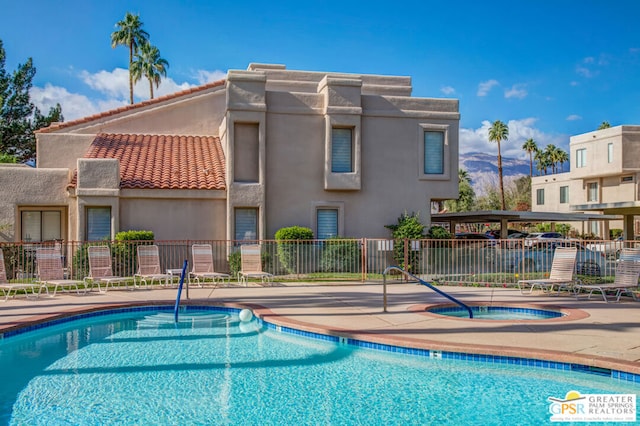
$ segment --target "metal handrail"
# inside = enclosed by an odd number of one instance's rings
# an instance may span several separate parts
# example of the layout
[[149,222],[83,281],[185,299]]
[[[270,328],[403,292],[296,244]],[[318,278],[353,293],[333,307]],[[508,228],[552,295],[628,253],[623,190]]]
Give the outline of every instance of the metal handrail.
[[454,297],[446,293],[432,285],[412,274],[396,266],[388,266],[383,272],[383,304],[384,312],[387,312],[387,300],[386,281],[386,277],[387,273],[391,270],[396,270],[416,280],[422,284],[428,287],[437,293],[448,299],[458,305],[466,309],[469,314],[469,318],[473,318],[473,314],[472,310],[469,306],[458,300]]
[[[179,311],[179,307],[181,296],[182,290],[187,269],[188,264],[188,260],[186,258],[184,261],[177,293],[175,306],[174,311],[174,319],[176,324],[178,323]],[[188,285],[187,288],[188,290]]]

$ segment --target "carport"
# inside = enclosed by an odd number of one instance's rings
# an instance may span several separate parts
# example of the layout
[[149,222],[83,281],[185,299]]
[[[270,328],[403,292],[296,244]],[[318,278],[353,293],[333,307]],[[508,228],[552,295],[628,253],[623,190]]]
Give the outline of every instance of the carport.
[[[500,223],[500,234],[502,239],[506,239],[508,235],[508,229],[509,223],[532,223],[551,222],[551,231],[555,230],[555,224],[562,222],[581,222],[584,224],[590,221],[602,221],[621,220],[623,216],[612,214],[596,214],[575,212],[575,213],[538,212],[520,211],[511,211],[492,210],[488,211],[461,212],[451,213],[435,213],[431,214],[431,224],[437,224],[448,223],[449,229],[454,230],[457,224],[466,223]],[[625,220],[625,236],[627,224]]]

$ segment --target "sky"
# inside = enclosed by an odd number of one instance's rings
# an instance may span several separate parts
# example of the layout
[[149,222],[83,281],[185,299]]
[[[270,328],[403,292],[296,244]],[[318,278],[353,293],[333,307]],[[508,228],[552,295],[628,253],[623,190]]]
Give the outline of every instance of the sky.
[[[640,0],[403,1],[258,1],[194,0],[188,1],[0,0],[0,37],[7,55],[5,69],[10,72],[31,57],[37,70],[31,94],[32,101],[43,111],[60,102],[65,122],[128,104],[128,49],[122,46],[111,48],[110,36],[127,12],[138,14],[151,41],[169,63],[168,74],[155,93],[156,97],[224,78],[228,69],[245,70],[250,63],[285,64],[287,69],[351,73],[411,76],[414,97],[459,99],[460,114],[460,152],[497,152],[497,144],[488,141],[487,132],[492,122],[499,119],[509,125],[509,139],[501,144],[503,156],[528,158],[521,145],[530,137],[542,148],[551,143],[567,151],[570,136],[595,130],[605,120],[613,126],[640,124],[640,33],[637,22],[640,10]],[[142,81],[135,86],[135,101],[149,99],[148,82]]]

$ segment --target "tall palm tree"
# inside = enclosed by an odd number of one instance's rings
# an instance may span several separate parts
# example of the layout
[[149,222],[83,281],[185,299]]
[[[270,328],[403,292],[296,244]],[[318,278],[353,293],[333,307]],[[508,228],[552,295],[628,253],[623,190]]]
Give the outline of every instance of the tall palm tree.
[[537,145],[533,138],[528,138],[524,143],[522,147],[522,149],[526,151],[529,155],[530,159],[530,178],[532,177],[533,169],[533,154],[537,149]]
[[150,95],[150,99],[154,98],[153,88],[154,82],[157,89],[161,81],[161,77],[166,77],[166,70],[169,66],[168,61],[161,57],[158,48],[147,42],[140,46],[138,51],[135,55],[135,59],[131,67],[131,71],[134,82],[138,82],[142,77],[146,77],[149,81]]
[[552,144],[548,144],[545,149],[545,153],[551,166],[552,170],[552,174],[555,174],[557,169],[558,158],[557,154],[559,150],[556,146]]
[[566,151],[562,150],[559,150],[558,159],[561,165],[561,169],[562,173],[564,171],[563,166],[563,164],[569,162],[569,155]]
[[509,130],[507,125],[499,120],[495,120],[489,130],[489,141],[497,142],[498,148],[498,156],[497,154],[498,166],[499,180],[501,200],[501,209],[506,210],[503,179],[502,159],[501,154],[501,140],[508,140]]
[[608,121],[604,121],[599,125],[598,130],[606,129],[611,127],[610,123]]
[[133,104],[133,85],[132,66],[134,54],[138,51],[138,47],[148,41],[149,37],[148,33],[141,28],[143,24],[140,19],[139,15],[134,15],[129,12],[127,12],[124,19],[116,23],[117,30],[112,33],[111,36],[112,48],[122,45],[129,47],[129,81],[130,103]]

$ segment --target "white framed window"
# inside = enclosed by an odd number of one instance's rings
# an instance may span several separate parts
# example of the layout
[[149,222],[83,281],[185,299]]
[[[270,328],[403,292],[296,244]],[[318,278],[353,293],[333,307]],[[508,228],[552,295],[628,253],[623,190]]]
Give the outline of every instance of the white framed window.
[[539,205],[544,205],[544,189],[537,189],[536,192],[536,204]]
[[331,152],[331,173],[351,173],[354,171],[353,156],[353,128],[346,128],[334,127],[332,129]]
[[25,209],[20,211],[21,231],[21,240],[37,242],[53,240],[57,240],[62,238],[62,212],[59,210],[37,210]]
[[338,236],[339,234],[339,209],[335,208],[318,208],[316,211],[317,239],[326,239]]
[[107,239],[111,239],[111,207],[86,207],[86,239],[89,241],[97,241]]
[[436,174],[441,176],[444,172],[444,132],[440,131],[425,131],[424,134],[424,174],[429,175]]
[[576,149],[576,166],[577,168],[581,168],[586,166],[586,148]]
[[246,240],[256,240],[258,235],[258,208],[235,208],[234,213],[234,230],[235,240],[239,241]]
[[565,204],[569,202],[569,187],[567,186],[561,186],[560,189],[560,202],[561,204]]
[[607,153],[608,163],[612,163],[613,161],[613,153],[614,155],[613,147],[613,143],[608,143],[607,149]]
[[599,197],[598,196],[598,183],[596,182],[589,182],[587,185],[587,201],[590,202],[598,202]]
[[632,182],[634,181],[634,176],[632,175],[628,175],[626,176],[622,176],[621,179],[621,183]]

